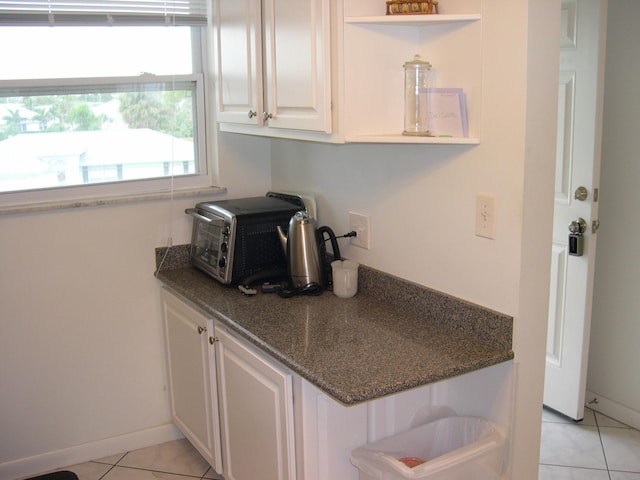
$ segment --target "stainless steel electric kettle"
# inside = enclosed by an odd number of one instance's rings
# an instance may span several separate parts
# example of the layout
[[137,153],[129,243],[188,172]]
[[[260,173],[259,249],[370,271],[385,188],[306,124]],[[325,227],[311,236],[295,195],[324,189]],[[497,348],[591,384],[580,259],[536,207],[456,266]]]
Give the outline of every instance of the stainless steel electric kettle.
[[317,228],[316,220],[304,211],[299,211],[293,215],[289,223],[287,236],[280,226],[276,227],[286,256],[291,289],[300,293],[320,293],[328,284],[330,273],[330,261],[327,261],[327,255],[325,247],[326,238],[327,234],[332,245],[333,259],[338,261],[341,257],[335,233],[327,226]]

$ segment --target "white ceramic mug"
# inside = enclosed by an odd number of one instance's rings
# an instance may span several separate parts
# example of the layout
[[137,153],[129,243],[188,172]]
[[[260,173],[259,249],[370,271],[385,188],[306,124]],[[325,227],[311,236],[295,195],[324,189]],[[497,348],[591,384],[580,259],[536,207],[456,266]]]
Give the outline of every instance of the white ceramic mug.
[[331,263],[332,269],[333,291],[336,296],[343,298],[348,298],[352,297],[357,293],[358,285],[358,270],[359,264],[348,260],[336,260]]

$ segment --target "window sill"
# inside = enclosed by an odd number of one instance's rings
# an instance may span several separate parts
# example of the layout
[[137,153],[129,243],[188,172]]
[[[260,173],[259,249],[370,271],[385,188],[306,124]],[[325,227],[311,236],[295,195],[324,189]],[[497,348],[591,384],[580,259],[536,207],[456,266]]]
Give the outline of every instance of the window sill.
[[7,215],[39,212],[55,210],[112,205],[177,198],[214,194],[221,194],[227,191],[226,187],[212,186],[204,188],[192,188],[170,191],[117,195],[75,200],[67,200],[51,202],[4,206],[0,206],[0,216]]

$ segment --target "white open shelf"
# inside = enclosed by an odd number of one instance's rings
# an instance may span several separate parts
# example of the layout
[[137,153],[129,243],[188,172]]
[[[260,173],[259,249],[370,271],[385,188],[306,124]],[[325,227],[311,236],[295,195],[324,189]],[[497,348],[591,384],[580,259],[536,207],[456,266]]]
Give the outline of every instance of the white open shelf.
[[434,136],[430,137],[412,136],[405,136],[401,134],[388,134],[384,135],[349,135],[345,137],[345,143],[385,143],[408,144],[449,144],[472,145],[476,145],[480,143],[480,138],[462,137],[454,137]]
[[[482,21],[481,8],[468,2],[459,7],[466,10],[443,14],[415,15],[383,15],[372,9],[366,0],[351,0],[350,8],[344,17],[344,77],[345,95],[343,134],[345,143],[379,143],[433,145],[480,145],[481,118],[482,48]],[[409,136],[402,135],[404,78],[402,65],[416,53],[434,65],[432,72],[432,86],[443,88],[459,88],[463,90],[467,104],[469,137],[435,136],[431,137]]]
[[481,20],[481,14],[448,14],[443,15],[437,14],[429,15],[392,15],[360,16],[345,17],[345,23],[358,24],[375,24],[398,25],[416,26],[432,24],[441,24],[476,21]]

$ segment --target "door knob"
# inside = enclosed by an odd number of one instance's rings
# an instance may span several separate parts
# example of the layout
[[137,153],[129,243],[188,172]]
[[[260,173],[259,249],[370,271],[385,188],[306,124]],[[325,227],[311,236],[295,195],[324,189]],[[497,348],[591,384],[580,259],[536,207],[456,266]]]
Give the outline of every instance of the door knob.
[[576,189],[574,194],[574,198],[579,201],[584,201],[587,199],[588,195],[588,190],[583,186],[581,186]]

